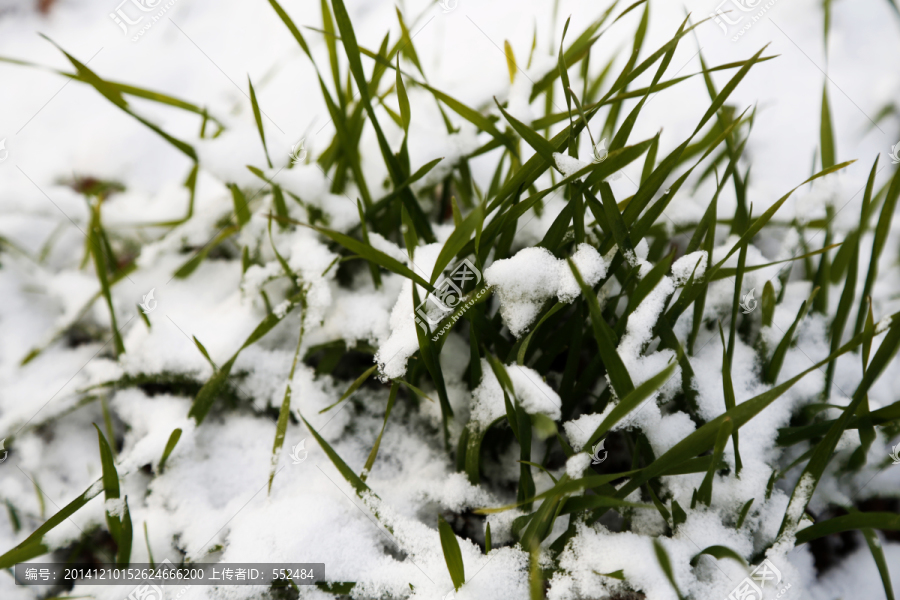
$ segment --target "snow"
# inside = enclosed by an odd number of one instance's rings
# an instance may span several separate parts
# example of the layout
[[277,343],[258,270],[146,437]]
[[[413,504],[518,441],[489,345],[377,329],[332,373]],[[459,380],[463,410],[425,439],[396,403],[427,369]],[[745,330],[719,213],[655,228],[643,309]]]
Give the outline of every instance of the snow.
[[570,156],[559,153],[553,153],[553,159],[558,170],[567,178],[590,165],[590,163]]
[[[233,0],[212,4],[179,2],[135,43],[108,19],[115,1],[58,0],[42,15],[28,2],[0,1],[0,55],[72,71],[64,57],[35,32],[45,33],[103,77],[176,96],[205,108],[225,129],[210,122],[201,140],[198,116],[128,95],[131,110],[196,148],[200,165],[191,219],[170,227],[153,224],[185,217],[190,194],[183,184],[193,162],[88,86],[50,71],[3,63],[4,83],[0,161],[0,431],[10,455],[0,467],[0,502],[17,510],[21,528],[0,517],[0,554],[17,545],[59,508],[80,497],[91,501],[42,538],[51,549],[64,549],[106,527],[104,514],[123,515],[126,495],[136,534],[131,560],[171,560],[325,561],[329,580],[358,582],[352,597],[444,598],[452,588],[436,528],[437,516],[514,503],[520,449],[483,457],[482,483],[472,484],[442,447],[440,405],[400,392],[366,481],[375,493],[359,499],[298,417],[303,416],[357,474],[361,472],[384,422],[388,386],[370,382],[341,405],[324,412],[348,389],[348,374],[320,374],[303,360],[287,382],[301,330],[300,356],[327,343],[374,349],[382,380],[410,376],[418,347],[411,281],[383,270],[378,289],[366,268],[344,279],[333,242],[311,229],[268,222],[274,207],[267,183],[246,167],[253,166],[283,189],[290,219],[357,235],[359,187],[337,183],[317,163],[335,133],[309,61],[268,5],[252,11]],[[662,478],[661,498],[686,508],[687,520],[673,531],[655,508],[628,509],[631,531],[619,531],[614,515],[591,526],[575,519],[576,534],[562,551],[547,594],[552,600],[642,594],[654,600],[676,598],[654,557],[651,538],[662,539],[682,592],[696,598],[726,598],[746,572],[733,561],[703,557],[694,569],[689,559],[709,545],[726,545],[747,559],[765,552],[793,586],[786,598],[884,597],[872,556],[863,544],[819,575],[808,546],[793,547],[806,504],[818,515],[833,504],[898,497],[900,469],[879,469],[896,443],[879,430],[863,469],[843,475],[837,470],[860,445],[858,431],[842,435],[835,457],[817,487],[799,468],[786,473],[766,498],[768,479],[809,448],[783,449],[774,440],[801,408],[821,401],[843,408],[862,379],[858,352],[838,360],[830,398],[820,398],[824,374],[815,370],[739,430],[743,470],[735,477],[735,447],[729,441],[723,458],[732,470],[715,475],[711,507],[688,508],[705,473]],[[804,233],[777,224],[747,245],[748,267],[791,258],[823,241],[815,222],[835,210],[835,242],[855,228],[872,156],[882,153],[876,191],[895,168],[888,160],[897,118],[869,121],[897,92],[900,76],[878,66],[899,50],[896,16],[883,0],[834,4],[828,62],[823,49],[820,2],[779,2],[735,43],[710,22],[681,44],[664,79],[699,71],[698,47],[710,66],[746,59],[765,42],[779,58],[754,67],[728,101],[728,106],[759,108],[745,154],[753,164],[747,192],[756,216],[807,176],[818,147],[823,64],[827,66],[839,161],[862,158],[843,173],[798,189],[774,220],[808,225]],[[462,0],[446,13],[433,1],[400,2],[430,83],[507,128],[492,98],[527,126],[544,115],[544,99],[528,102],[535,83],[556,67],[564,16],[572,15],[567,44],[598,16],[596,2],[562,0],[555,20],[547,2],[479,3]],[[486,258],[484,276],[497,298],[490,301],[513,337],[522,339],[551,302],[573,303],[582,294],[565,258],[535,246],[568,202],[560,192],[519,220],[510,259]],[[691,356],[697,405],[690,415],[671,401],[681,390],[681,370],[611,431],[640,430],[657,457],[725,410],[719,331],[702,327]],[[701,250],[682,256],[631,316],[617,348],[636,386],[671,364],[675,352],[657,347],[652,328],[692,275],[697,278],[734,248],[738,238],[727,231],[737,201],[728,185],[719,199],[717,240],[711,257]],[[434,99],[422,87],[407,81],[413,115],[409,144],[412,171],[436,158],[444,159],[412,188],[429,212],[436,212],[433,190],[459,162],[491,139],[447,109],[455,132],[449,135]],[[458,536],[468,577],[456,600],[528,599],[529,554],[513,543],[513,520],[526,513],[515,509],[488,516],[495,548],[486,556],[476,540]],[[110,316],[84,245],[90,205],[61,179],[75,176],[115,179],[128,189],[101,202],[103,221],[116,247],[138,267],[111,288],[126,353],[116,360],[109,339]],[[468,389],[469,339],[455,332],[447,335],[440,359],[454,416],[448,424],[453,450],[467,425],[481,431],[507,414],[500,385],[486,360],[476,389]],[[660,134],[657,163],[689,134],[708,105],[701,77],[647,101],[628,144]],[[812,289],[799,261],[746,272],[743,291],[771,282],[780,296],[772,324],[758,333],[771,353]],[[215,372],[193,341],[199,340],[220,368],[270,312],[284,320],[263,339],[241,351],[226,389],[200,427],[188,415],[196,388]],[[560,379],[512,363],[506,366],[517,402],[530,414],[561,420]],[[811,313],[801,325],[776,383],[786,381],[830,353],[830,317]],[[712,196],[714,183],[688,181],[657,221],[681,253],[686,242],[683,226],[700,220]],[[899,307],[896,220],[884,248],[871,298],[879,334]],[[619,400],[615,396],[603,412],[576,412],[561,428],[576,454],[553,471],[581,478],[591,467],[587,441]],[[361,45],[374,51],[387,31],[399,39],[393,2],[347,0]],[[416,246],[414,255],[370,229],[370,245],[428,278],[453,225],[435,225],[438,244]],[[103,424],[102,398],[113,417],[122,499],[104,500],[95,423]],[[760,353],[738,336],[731,370],[738,405],[771,388],[760,379]],[[590,287],[605,280],[616,249],[601,257],[593,230],[569,257]],[[381,152],[369,127],[362,130],[360,163],[375,201],[391,191]],[[671,37],[685,7],[656,1],[641,58]],[[283,4],[301,28],[320,67],[328,63],[318,7]],[[590,66],[595,74],[618,48],[630,48],[639,10],[598,39]],[[251,221],[227,241],[208,249],[234,212],[229,184],[236,184],[250,201]],[[704,321],[729,319],[735,282],[725,277],[709,286]],[[868,393],[871,410],[894,404],[900,374],[896,357]],[[258,598],[262,589],[183,589],[183,600]],[[634,194],[641,176],[640,160],[608,180],[620,203]],[[290,382],[291,414],[283,450],[273,456],[274,419]],[[489,190],[497,151],[467,161],[480,191]],[[2,576],[0,598],[34,600],[57,592],[17,585]],[[601,307],[620,315],[622,284],[612,276],[596,294]],[[274,245],[305,287],[304,309],[295,308]],[[120,600],[131,591],[79,584],[71,595]],[[653,266],[646,239],[625,257],[643,278]],[[258,93],[266,136],[264,149],[246,92],[248,75]],[[404,137],[383,106],[375,107],[393,151]],[[590,163],[555,152],[554,167],[568,177]],[[900,581],[900,543],[883,542],[893,582]],[[875,215],[859,249],[861,281],[870,261]],[[202,248],[211,252],[187,278],[172,275]],[[515,50],[519,69],[511,85],[502,46],[506,39]],[[162,471],[159,460],[174,429],[182,435]],[[673,327],[683,343],[693,323],[688,310]],[[734,529],[736,514],[749,498],[755,499],[742,529]],[[534,440],[531,456],[538,463],[553,440]],[[287,449],[304,443],[309,458],[295,465]],[[302,139],[309,157],[292,165],[291,148]],[[157,307],[144,314],[136,307],[152,289]],[[549,172],[534,183],[539,191],[560,180]],[[551,112],[564,113],[564,96],[557,88]],[[321,590],[302,588],[301,598],[331,598]],[[711,5],[687,2],[694,15],[708,15]],[[843,285],[831,285],[829,307],[833,312]],[[796,270],[784,285],[774,276],[789,265]],[[123,383],[144,378],[177,382],[172,385]],[[424,80],[404,57],[404,76]],[[548,544],[571,522],[558,518]],[[539,492],[553,483],[535,468]],[[24,367],[20,361],[35,348],[44,350]],[[277,470],[271,493],[266,489],[273,460]],[[627,582],[601,575],[622,569]],[[750,332],[758,331],[757,313],[747,318]],[[793,526],[777,537],[785,513]],[[578,156],[592,156],[586,135]],[[522,142],[521,163],[535,153]],[[649,504],[639,489],[628,500]],[[484,530],[475,517],[465,531]],[[713,73],[720,90],[728,74]],[[380,91],[394,84],[389,70]],[[610,71],[613,80],[627,50]],[[723,266],[736,267],[736,251]]]
[[566,473],[570,479],[578,479],[582,477],[587,469],[589,468],[592,461],[591,455],[586,453],[576,453],[566,461]]
[[124,498],[110,498],[104,503],[104,507],[107,513],[112,517],[120,518],[124,516],[126,512],[126,504]]
[[[555,257],[546,249],[539,247],[521,249],[513,258],[497,260],[483,272],[486,283],[495,288],[495,294],[500,298],[500,311],[506,325],[516,337],[521,337],[535,320],[545,302],[555,296],[562,302],[570,303],[581,294],[581,290],[566,261]],[[592,286],[605,276],[609,264],[591,245],[581,243],[571,257],[586,284]]]
[[[557,393],[544,382],[539,374],[531,368],[513,364],[506,367],[506,371],[512,383],[515,397],[528,414],[543,414],[554,420],[559,420],[561,401]],[[487,359],[482,359],[482,379],[479,385],[472,393],[474,402],[472,406],[471,419],[481,431],[499,417],[507,415],[503,390]]]
[[695,281],[701,279],[705,273],[708,263],[707,256],[705,251],[695,251],[680,258],[672,264],[672,276],[676,285],[683,285],[693,276]]

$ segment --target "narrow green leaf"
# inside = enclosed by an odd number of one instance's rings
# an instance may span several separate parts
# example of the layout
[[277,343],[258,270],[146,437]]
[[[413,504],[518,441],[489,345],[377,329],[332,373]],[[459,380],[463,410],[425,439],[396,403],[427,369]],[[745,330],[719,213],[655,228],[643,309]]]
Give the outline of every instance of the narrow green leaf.
[[657,560],[679,599],[679,600],[683,600],[684,598],[676,582],[670,560],[666,551],[662,544],[657,537],[652,540]]
[[798,481],[791,496],[791,500],[783,520],[779,534],[791,527],[796,527],[799,522],[799,515],[803,514],[793,503],[803,502],[802,509],[806,507],[828,464],[833,457],[835,448],[855,411],[870,388],[890,362],[900,346],[900,320],[895,316],[885,337],[872,359],[872,363],[865,373],[851,401],[844,410],[839,418],[835,420],[825,437],[816,446],[813,455]]
[[693,557],[690,562],[691,566],[696,566],[698,563],[701,556],[706,555],[712,556],[718,560],[728,558],[737,562],[744,567],[748,567],[747,563],[740,554],[728,547],[720,545],[713,545],[704,549]]
[[555,162],[552,155],[556,150],[553,145],[534,130],[509,114],[500,104],[495,97],[494,99],[496,104],[503,115],[513,128],[526,143],[542,158],[549,164],[555,166]]
[[513,83],[517,72],[517,66],[515,56],[512,48],[508,40],[504,40],[504,52],[506,59],[509,74],[510,82]]
[[713,453],[713,459],[710,464],[710,468],[705,477],[698,491],[697,496],[697,501],[709,506],[712,500],[712,492],[714,476],[728,440],[731,436],[733,431],[733,424],[730,418],[727,418],[722,421],[716,440]]
[[236,184],[229,184],[229,187],[232,193],[232,197],[235,215],[236,215],[239,225],[243,226],[250,221],[251,215],[246,197]]
[[[341,39],[349,62],[349,67],[357,86],[361,100],[374,130],[391,179],[395,187],[401,184],[405,177],[398,158],[393,154],[375,115],[360,57],[360,51],[347,10],[342,0],[332,0],[335,20],[341,35]],[[404,205],[410,213],[419,235],[428,243],[434,243],[435,237],[421,207],[409,189],[405,189],[400,195]]]
[[82,494],[77,497],[46,521],[22,542],[14,548],[0,556],[0,569],[8,569],[19,563],[27,561],[49,552],[48,546],[42,543],[44,535],[68,519],[104,489],[101,479],[93,484]]
[[177,428],[172,431],[165,447],[157,469],[158,473],[163,474],[167,460],[175,448],[182,434],[182,428]]
[[248,83],[250,94],[250,98],[254,117],[261,140],[268,165],[270,169],[273,167],[269,154],[266,142],[264,128],[262,121],[261,114],[256,95],[252,82],[248,75]]
[[596,295],[593,291],[584,281],[574,263],[571,259],[567,259],[570,268],[580,287],[589,307],[593,329],[601,357],[609,375],[612,386],[619,397],[624,398],[635,389],[629,373],[616,349],[617,341],[614,333],[604,319]]
[[900,514],[885,512],[855,512],[850,514],[832,518],[814,524],[799,531],[796,536],[796,544],[800,545],[825,536],[847,531],[867,528],[888,531],[900,531]]
[[442,516],[438,517],[438,526],[441,543],[446,564],[455,588],[458,591],[461,586],[465,583],[465,573],[463,561],[458,541],[452,529]]
[[895,600],[889,570],[880,540],[876,532],[872,529],[868,528],[861,529],[879,572],[885,592],[887,600]]
[[774,383],[777,379],[783,364],[784,358],[793,340],[795,332],[806,315],[808,307],[810,306],[813,299],[818,292],[818,288],[815,288],[808,299],[802,304],[793,323],[783,337],[776,349],[772,357],[764,367],[765,379],[766,383]]
[[[106,510],[106,519],[110,534],[117,546],[116,563],[120,566],[127,566],[129,562],[133,535],[130,517],[126,507],[121,515],[114,515]],[[97,431],[101,458],[103,488],[106,501],[118,500],[120,496],[119,476],[115,464],[112,450],[103,434],[98,426],[93,424]]]
[[823,168],[827,168],[833,166],[836,162],[836,156],[832,120],[827,91],[827,81],[823,87],[821,112],[820,135],[821,155]]
[[309,423],[301,414],[301,418],[318,443],[340,473],[355,490],[358,495],[362,495],[368,493],[372,493],[371,489],[355,473],[340,457],[334,450]]
[[589,438],[584,447],[590,447],[604,437],[616,423],[634,410],[647,398],[662,386],[672,375],[678,363],[676,359],[658,373],[641,384],[618,402]]
[[391,387],[384,419],[382,427],[364,466],[363,471],[360,476],[361,480],[365,481],[374,463],[378,453],[383,434],[386,428],[387,423],[395,401],[399,387],[399,381],[394,381]]
[[299,304],[293,301],[281,315],[273,313],[267,315],[259,324],[236,352],[203,386],[198,392],[187,416],[194,418],[198,425],[203,421],[218,396],[219,392],[228,379],[231,370],[241,351],[261,339]]
[[[872,295],[872,290],[878,275],[879,262],[889,234],[897,201],[900,196],[900,170],[896,170],[892,178],[881,211],[876,227],[869,262],[869,267],[863,289],[860,298],[865,299]],[[854,330],[857,334],[862,329],[866,315],[866,303],[861,301]],[[860,224],[861,229],[865,226],[864,222]]]
[[406,89],[403,83],[399,66],[399,55],[397,58],[396,81],[396,87],[400,111],[404,132],[408,133],[411,118],[410,105]]
[[480,203],[465,219],[461,225],[455,228],[452,234],[448,237],[441,250],[435,263],[430,279],[432,284],[436,281],[443,271],[467,244],[476,228],[476,227],[483,219],[483,208]]
[[338,401],[320,410],[319,414],[324,413],[333,408],[341,403],[351,395],[365,383],[377,369],[377,365],[373,365],[359,376],[348,388]]
[[416,273],[394,258],[377,250],[371,246],[344,234],[323,227],[309,226],[333,240],[345,248],[367,260],[405,277],[410,279],[430,292],[434,291],[432,285]]

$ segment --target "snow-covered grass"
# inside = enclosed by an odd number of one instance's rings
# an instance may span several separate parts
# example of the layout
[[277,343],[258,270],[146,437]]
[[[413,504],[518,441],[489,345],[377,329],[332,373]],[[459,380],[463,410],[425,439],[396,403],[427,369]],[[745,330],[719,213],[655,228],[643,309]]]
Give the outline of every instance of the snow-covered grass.
[[[113,173],[58,173],[50,198],[64,216],[51,226],[18,202],[2,219],[0,280],[4,288],[0,428],[9,455],[0,455],[0,494],[9,518],[0,521],[0,569],[27,562],[324,562],[326,582],[292,589],[191,586],[179,598],[586,598],[711,599],[728,597],[758,564],[778,570],[763,597],[833,599],[858,589],[893,600],[891,577],[898,580],[899,530],[900,471],[889,454],[900,433],[896,380],[900,342],[897,206],[900,177],[884,159],[866,165],[865,185],[854,196],[827,89],[821,96],[815,164],[772,198],[753,196],[748,141],[765,112],[734,100],[743,81],[779,57],[761,46],[732,61],[696,49],[695,29],[716,25],[697,16],[666,21],[666,36],[648,35],[652,3],[602,6],[585,23],[561,18],[524,46],[496,40],[508,72],[457,91],[435,81],[420,50],[437,44],[419,35],[436,11],[399,8],[381,32],[361,31],[342,0],[323,1],[314,13],[272,0],[253,9],[273,13],[271,36],[288,36],[303,65],[301,93],[320,97],[328,123],[313,123],[287,152],[260,97],[269,75],[242,81],[235,111],[195,103],[109,78],[60,42],[63,76],[121,110],[186,166],[178,186],[167,180],[151,203]],[[0,573],[2,598],[88,597],[114,600],[131,591],[116,586],[22,587]],[[691,85],[691,110],[649,125],[646,108]],[[674,68],[686,45],[699,65],[695,72]],[[605,42],[612,36],[626,44],[617,55]],[[685,135],[663,141],[664,126]],[[437,7],[450,14],[459,3],[447,0]]]

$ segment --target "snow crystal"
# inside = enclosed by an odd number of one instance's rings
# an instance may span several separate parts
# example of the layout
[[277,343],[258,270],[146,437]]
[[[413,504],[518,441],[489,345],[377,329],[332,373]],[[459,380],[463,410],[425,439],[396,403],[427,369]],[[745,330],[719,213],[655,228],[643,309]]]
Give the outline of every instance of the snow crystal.
[[562,173],[564,177],[569,177],[581,170],[590,165],[590,163],[564,154],[554,152],[552,156],[555,162],[557,169]]
[[484,271],[484,277],[487,284],[495,288],[495,294],[500,298],[500,311],[505,324],[516,337],[520,337],[537,316],[544,302],[556,295],[559,285],[560,262],[546,248],[532,247],[521,250],[513,257],[496,261]]
[[126,511],[126,504],[124,499],[120,498],[110,498],[105,501],[104,506],[105,510],[110,516],[119,518],[123,517]]
[[609,404],[602,414],[592,413],[587,413],[580,416],[576,419],[564,423],[563,427],[570,444],[574,450],[579,451],[585,446],[590,437],[597,429],[615,406]]
[[[576,251],[571,258],[583,280],[587,285],[592,286],[605,277],[610,263],[602,257],[596,249],[588,244],[583,243],[578,245]],[[557,295],[560,301],[569,303],[575,300],[582,292],[573,273],[567,264],[563,263],[560,268]]]
[[[560,419],[561,401],[557,393],[545,383],[537,372],[530,368],[512,364],[505,368],[512,383],[515,396],[524,410],[530,414],[543,414],[554,420]],[[487,360],[482,358],[482,379],[479,385],[472,393],[474,401],[471,410],[471,419],[482,430],[499,417],[507,415],[503,391],[497,378]]]
[[[580,289],[566,261],[555,257],[547,250],[541,247],[524,248],[511,258],[496,261],[483,272],[487,285],[493,286],[500,301],[500,311],[505,324],[516,337],[521,337],[536,318],[545,302],[556,295],[563,302],[572,302],[580,293]],[[580,244],[572,258],[586,284],[593,286],[605,275],[609,263],[589,244]]]
[[566,463],[566,472],[570,479],[578,479],[582,477],[587,469],[589,468],[592,461],[592,458],[590,454],[578,452],[569,458]]
[[672,274],[675,285],[682,285],[688,281],[693,273],[694,281],[698,280],[705,274],[707,266],[707,253],[704,251],[697,251],[679,258],[672,265]]

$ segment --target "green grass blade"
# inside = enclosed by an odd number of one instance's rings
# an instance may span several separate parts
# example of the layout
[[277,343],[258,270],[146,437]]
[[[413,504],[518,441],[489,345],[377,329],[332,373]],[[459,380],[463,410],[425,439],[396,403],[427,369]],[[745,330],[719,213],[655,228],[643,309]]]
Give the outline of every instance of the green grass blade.
[[348,250],[375,264],[404,277],[410,279],[430,292],[433,292],[433,286],[419,275],[394,258],[377,250],[371,246],[344,234],[326,228],[315,226],[309,226],[317,231],[330,238]]
[[822,165],[823,168],[827,168],[836,164],[836,155],[833,128],[832,119],[827,90],[827,81],[823,86],[821,111],[820,134],[820,138]]
[[169,457],[174,450],[182,434],[182,428],[177,428],[172,431],[164,449],[162,456],[159,462],[157,470],[160,474],[164,472],[165,466]]
[[879,572],[886,595],[886,600],[895,600],[889,570],[881,543],[877,534],[873,529],[867,528],[861,529]]
[[[334,14],[349,63],[349,67],[358,88],[361,100],[376,134],[380,148],[391,178],[395,186],[400,185],[405,178],[399,160],[391,150],[375,115],[368,89],[368,84],[362,66],[359,48],[351,22],[343,0],[332,0]],[[415,224],[417,232],[428,243],[434,243],[435,237],[421,207],[408,188],[401,193],[401,198]]]
[[693,557],[690,562],[691,566],[696,566],[701,556],[706,555],[712,556],[718,560],[728,558],[737,562],[742,566],[747,567],[747,563],[740,554],[728,547],[720,545],[713,545],[704,549]]
[[800,545],[822,537],[846,531],[870,528],[888,531],[900,531],[900,515],[888,512],[855,512],[850,514],[832,518],[814,524],[799,531],[796,537],[796,544]]
[[552,154],[557,151],[553,144],[545,139],[540,134],[512,116],[505,110],[495,98],[495,102],[500,111],[516,132],[535,152],[549,164],[555,164]]
[[827,466],[834,454],[834,450],[850,419],[869,389],[889,363],[900,346],[900,320],[895,316],[886,335],[874,356],[871,363],[853,397],[838,419],[834,421],[827,434],[816,446],[812,457],[803,472],[791,496],[791,501],[781,526],[781,532],[798,525],[802,513],[794,503],[803,502],[802,509],[807,505]]
[[653,545],[657,560],[665,575],[676,594],[679,600],[685,600],[676,582],[670,560],[666,551],[662,544],[658,538],[654,538]]
[[614,333],[604,319],[596,295],[590,287],[583,280],[577,268],[571,259],[567,259],[570,268],[580,287],[589,307],[594,334],[598,345],[599,351],[613,387],[618,397],[625,398],[635,389],[629,373],[616,349],[617,341]]
[[[100,202],[95,202],[91,207],[91,225],[88,236],[90,251],[100,285],[102,295],[106,303],[109,312],[115,353],[117,357],[125,352],[125,347],[118,328],[112,297],[108,270],[109,266],[107,259],[105,246],[102,241],[103,235],[100,214]],[[111,255],[109,258],[114,259]]]
[[46,521],[22,542],[14,548],[0,556],[0,569],[8,569],[19,563],[27,561],[49,552],[49,547],[42,543],[44,535],[68,519],[102,491],[103,491],[102,478],[93,484],[82,494],[77,497]]
[[364,384],[377,369],[377,365],[373,365],[359,376],[349,387],[341,397],[339,400],[323,409],[318,412],[322,414],[333,408],[341,403],[350,396]]
[[730,418],[727,418],[722,421],[716,440],[713,452],[713,458],[710,464],[709,470],[704,478],[698,491],[696,498],[698,502],[710,506],[712,499],[712,490],[714,477],[726,445],[733,432],[733,424]]
[[814,297],[818,292],[818,288],[815,288],[808,299],[802,304],[793,323],[780,342],[771,358],[764,367],[765,381],[770,384],[776,382],[788,349],[793,341],[794,335],[798,327],[806,315],[808,307],[810,306]]
[[[110,534],[117,546],[116,563],[120,566],[127,566],[129,562],[133,535],[130,516],[126,508],[121,516],[112,514],[107,509],[106,519]],[[105,500],[116,500],[120,498],[120,489],[118,472],[115,466],[112,449],[98,426],[94,424],[98,437],[102,469],[102,478]]]
[[252,82],[248,75],[248,83],[250,94],[250,98],[254,117],[263,147],[267,162],[270,169],[273,167],[269,154],[266,142],[264,128],[262,121],[261,114],[256,95]]
[[458,590],[465,582],[465,571],[459,543],[452,529],[442,516],[438,517],[438,526],[442,549],[447,567],[449,572],[455,589]]
[[434,283],[450,263],[468,243],[478,224],[482,222],[484,217],[483,212],[483,208],[480,203],[452,233],[447,239],[439,254],[430,277],[430,283]]
[[[864,299],[871,296],[875,281],[878,275],[878,265],[886,243],[898,198],[900,194],[900,169],[894,173],[876,226],[869,263],[869,267],[865,283],[860,298]],[[861,301],[854,330],[858,332],[862,330],[866,315],[866,303]],[[865,222],[860,224],[861,228],[865,226]]]
[[301,418],[320,446],[332,462],[339,472],[356,491],[359,496],[368,493],[373,493],[371,489],[355,473],[309,423],[301,414]]
[[623,418],[635,409],[647,398],[662,386],[672,375],[678,361],[673,361],[661,371],[641,384],[621,400],[612,410],[589,438],[585,447],[590,447],[604,437],[611,428]]
[[365,481],[376,459],[380,446],[381,441],[391,412],[396,398],[399,387],[399,381],[393,381],[390,392],[388,402],[382,427],[364,466],[363,470],[360,476],[361,480]]

